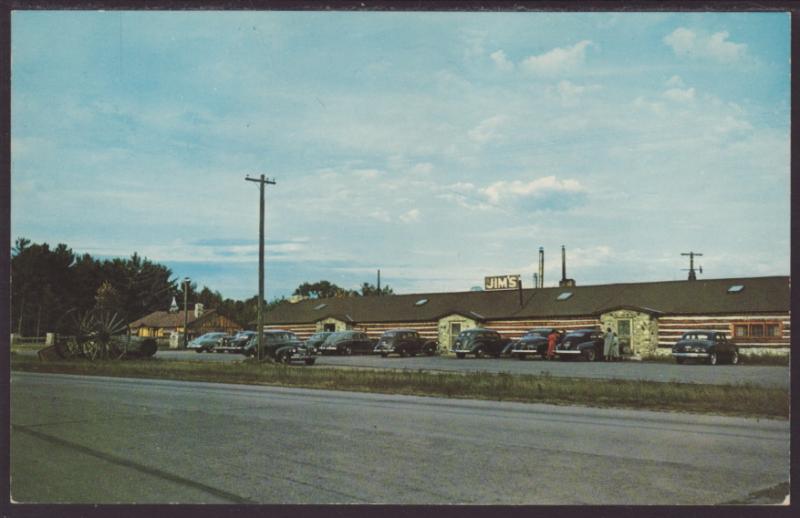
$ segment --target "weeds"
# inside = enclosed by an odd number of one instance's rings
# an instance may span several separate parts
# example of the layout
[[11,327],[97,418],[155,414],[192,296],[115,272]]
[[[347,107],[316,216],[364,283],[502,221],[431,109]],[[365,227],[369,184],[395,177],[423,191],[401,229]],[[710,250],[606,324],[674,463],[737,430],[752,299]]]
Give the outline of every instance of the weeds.
[[547,376],[499,374],[484,372],[456,373],[438,373],[404,370],[377,370],[290,366],[280,364],[247,362],[227,363],[151,359],[122,362],[91,362],[78,360],[47,362],[11,353],[11,369],[22,371],[162,379],[284,386],[397,394],[571,405],[630,408],[746,416],[789,418],[789,394],[787,390],[746,384],[724,385],[704,385],[674,382],[578,379]]

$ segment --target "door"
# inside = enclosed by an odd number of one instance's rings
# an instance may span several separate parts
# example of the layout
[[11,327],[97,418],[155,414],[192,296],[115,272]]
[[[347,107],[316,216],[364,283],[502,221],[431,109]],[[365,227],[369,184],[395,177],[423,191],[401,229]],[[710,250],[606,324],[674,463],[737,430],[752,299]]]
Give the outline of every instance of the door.
[[325,323],[323,326],[323,331],[331,332],[335,332],[336,331],[335,327],[336,327],[334,323]]
[[631,319],[619,319],[617,322],[617,333],[619,341],[619,354],[631,354],[633,349],[633,345],[631,342]]
[[450,347],[451,351],[454,348],[456,340],[461,331],[462,326],[462,322],[450,322]]

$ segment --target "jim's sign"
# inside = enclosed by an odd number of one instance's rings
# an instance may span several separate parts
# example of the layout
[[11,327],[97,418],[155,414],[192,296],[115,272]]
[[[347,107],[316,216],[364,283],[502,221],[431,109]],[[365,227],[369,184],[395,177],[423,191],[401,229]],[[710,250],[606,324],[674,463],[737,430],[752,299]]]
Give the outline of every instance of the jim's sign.
[[495,276],[485,277],[484,290],[517,289],[520,285],[520,275],[506,275],[502,276]]

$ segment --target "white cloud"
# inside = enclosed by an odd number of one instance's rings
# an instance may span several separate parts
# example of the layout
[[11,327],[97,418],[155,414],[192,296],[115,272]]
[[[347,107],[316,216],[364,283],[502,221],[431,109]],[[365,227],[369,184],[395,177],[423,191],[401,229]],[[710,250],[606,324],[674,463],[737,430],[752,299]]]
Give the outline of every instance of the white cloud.
[[512,71],[515,67],[514,63],[507,58],[503,50],[499,50],[489,55],[494,62],[497,68],[502,71]]
[[355,169],[354,174],[358,177],[365,180],[377,179],[380,174],[380,171],[373,169],[361,169],[356,171]]
[[567,106],[571,106],[577,104],[585,93],[601,89],[600,85],[591,85],[583,86],[575,84],[567,80],[562,80],[557,84],[555,89],[563,104]]
[[498,115],[481,121],[478,125],[468,132],[469,139],[482,144],[499,137],[498,130],[501,125],[506,121],[505,117]]
[[663,42],[672,48],[675,54],[679,56],[685,56],[694,58],[709,59],[727,63],[737,61],[746,55],[747,45],[728,41],[730,34],[726,31],[717,32],[709,36],[699,35],[688,29],[681,27],[663,38]]
[[676,75],[674,75],[666,82],[666,86],[670,87],[679,88],[683,88],[685,85],[683,81],[680,76]]
[[538,55],[529,57],[522,61],[521,66],[527,71],[533,73],[547,75],[562,72],[573,68],[583,63],[585,59],[586,48],[595,44],[589,40],[583,40],[570,47],[563,47],[555,48],[545,53]]
[[569,179],[565,180],[559,180],[554,176],[547,176],[527,182],[517,180],[509,182],[507,181],[498,181],[481,190],[488,198],[490,202],[496,204],[508,198],[527,197],[534,197],[549,193],[560,192],[565,192],[576,193],[584,190],[580,183],[576,180]]
[[419,209],[412,209],[405,213],[400,216],[400,220],[406,223],[410,223],[419,221],[420,213]]
[[434,166],[430,163],[424,162],[426,163],[419,163],[413,166],[410,171],[411,174],[423,176],[430,174],[433,170]]
[[695,97],[695,89],[693,88],[684,89],[676,88],[672,88],[665,91],[663,95],[667,98],[673,101],[680,102],[686,102],[693,101]]

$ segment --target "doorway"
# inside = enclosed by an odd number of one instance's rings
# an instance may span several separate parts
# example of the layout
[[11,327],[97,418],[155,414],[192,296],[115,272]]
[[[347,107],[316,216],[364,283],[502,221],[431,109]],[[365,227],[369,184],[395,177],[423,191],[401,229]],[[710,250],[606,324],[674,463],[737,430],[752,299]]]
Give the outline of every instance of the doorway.
[[462,322],[450,322],[450,347],[451,351],[454,348],[455,342],[457,338],[461,331],[462,326]]
[[333,332],[336,331],[336,327],[334,323],[327,323],[323,324],[323,331],[329,332]]
[[633,350],[631,340],[631,319],[617,319],[617,333],[619,341],[619,348],[620,354],[631,355]]

